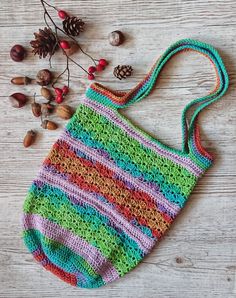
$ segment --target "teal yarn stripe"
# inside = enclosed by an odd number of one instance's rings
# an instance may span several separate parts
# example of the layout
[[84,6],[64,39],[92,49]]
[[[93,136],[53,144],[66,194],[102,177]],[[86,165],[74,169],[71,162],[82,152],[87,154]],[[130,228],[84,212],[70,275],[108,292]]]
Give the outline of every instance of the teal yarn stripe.
[[67,125],[67,129],[73,138],[78,139],[88,146],[92,148],[98,148],[107,151],[113,159],[117,166],[124,170],[130,169],[131,174],[135,177],[139,178],[140,177],[144,177],[147,181],[151,182],[155,181],[160,186],[160,190],[164,193],[165,197],[171,202],[173,202],[182,207],[186,201],[186,196],[182,195],[182,191],[179,187],[169,183],[166,183],[166,179],[164,175],[162,175],[158,169],[159,168],[153,169],[151,173],[148,173],[139,169],[138,165],[134,164],[131,158],[126,155],[122,154],[122,152],[119,153],[119,159],[116,155],[114,151],[95,139],[92,132],[88,132],[74,117],[75,125],[71,122]]
[[[77,275],[78,269],[82,273],[86,280],[86,282],[84,282],[78,278],[78,286],[85,288],[94,288],[99,287],[105,284],[101,277],[93,271],[92,267],[80,256],[76,254],[67,247],[57,242],[46,237],[37,230],[32,229],[24,232],[23,235],[23,239],[31,253],[32,253],[39,248],[42,249],[45,254],[50,261],[51,262],[66,272],[71,273]],[[90,272],[89,272],[87,268],[90,268]],[[40,248],[38,245],[40,242]]]

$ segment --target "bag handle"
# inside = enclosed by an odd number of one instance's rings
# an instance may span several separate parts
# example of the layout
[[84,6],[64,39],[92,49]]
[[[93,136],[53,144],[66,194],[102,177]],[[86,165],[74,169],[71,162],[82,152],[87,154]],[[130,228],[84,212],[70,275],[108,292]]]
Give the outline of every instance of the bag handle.
[[[216,85],[213,91],[209,94],[203,97],[194,100],[187,104],[182,113],[181,121],[182,123],[182,151],[185,153],[192,149],[192,140],[197,132],[197,118],[199,114],[203,109],[223,96],[227,89],[229,84],[229,80],[227,72],[223,62],[217,50],[211,45],[191,39],[183,39],[171,45],[157,61],[153,66],[150,71],[140,83],[129,92],[116,92],[112,91],[98,83],[93,84],[95,89],[99,90],[102,95],[102,101],[111,102],[110,106],[117,108],[123,108],[139,101],[150,94],[150,93],[155,86],[156,81],[161,71],[165,65],[172,57],[178,53],[191,50],[199,53],[207,57],[211,62],[213,64],[216,71],[217,78]],[[190,108],[198,104],[198,106],[193,113],[189,120],[187,120],[187,113]]]

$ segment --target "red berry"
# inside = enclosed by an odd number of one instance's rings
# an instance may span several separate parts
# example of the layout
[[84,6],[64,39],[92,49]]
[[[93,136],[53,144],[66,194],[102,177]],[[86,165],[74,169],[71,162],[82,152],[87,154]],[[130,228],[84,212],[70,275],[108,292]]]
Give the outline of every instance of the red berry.
[[88,72],[91,73],[92,73],[96,72],[96,67],[95,66],[91,66],[88,68]]
[[100,64],[99,63],[96,67],[96,70],[99,72],[104,70],[104,66]]
[[65,41],[67,40],[63,40],[61,41],[60,42],[60,47],[65,50],[70,48],[70,46],[69,42]]
[[91,73],[89,74],[88,75],[88,79],[90,80],[94,80],[95,78],[95,76]]
[[104,67],[108,65],[108,64],[107,60],[103,59],[100,59],[99,61],[99,65],[105,66]]
[[64,86],[62,89],[63,94],[66,95],[69,93],[69,87],[68,86]]
[[59,12],[58,10],[58,15],[61,19],[65,19],[68,15],[65,11],[61,10]]
[[58,96],[62,95],[63,91],[63,90],[59,88],[55,88],[54,90],[57,95]]
[[58,103],[59,104],[63,102],[63,96],[62,95],[58,95],[55,99],[56,103]]

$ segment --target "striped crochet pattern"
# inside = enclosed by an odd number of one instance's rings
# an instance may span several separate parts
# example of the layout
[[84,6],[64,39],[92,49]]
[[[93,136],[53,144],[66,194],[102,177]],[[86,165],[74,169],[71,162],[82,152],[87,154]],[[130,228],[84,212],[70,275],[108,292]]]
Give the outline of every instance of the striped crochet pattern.
[[[174,44],[160,57],[144,80],[129,92],[121,92],[113,91],[97,83],[91,84],[76,111],[44,161],[38,175],[31,185],[24,204],[23,229],[23,238],[27,247],[37,261],[44,267],[69,284],[85,288],[96,288],[113,281],[130,271],[147,255],[168,229],[188,199],[198,179],[212,165],[212,157],[201,145],[197,118],[201,110],[221,97],[228,89],[228,76],[220,56],[212,46],[190,39],[185,39]],[[134,125],[119,113],[119,109],[127,106],[145,97],[150,93],[163,66],[173,55],[186,50],[196,51],[207,57],[213,64],[216,70],[217,78],[216,88],[208,95],[193,101],[184,108],[182,119],[183,145],[181,150],[173,149],[163,144]],[[189,108],[196,106],[189,120],[186,116]]]

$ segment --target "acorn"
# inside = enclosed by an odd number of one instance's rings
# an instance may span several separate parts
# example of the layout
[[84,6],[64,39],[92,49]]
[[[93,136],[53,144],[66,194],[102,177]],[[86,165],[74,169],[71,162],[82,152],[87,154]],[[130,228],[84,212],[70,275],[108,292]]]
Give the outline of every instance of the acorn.
[[49,101],[53,99],[53,96],[51,92],[48,88],[44,87],[42,87],[41,90],[41,95],[46,99]]
[[56,115],[61,118],[65,120],[66,120],[70,119],[73,115],[74,113],[71,107],[67,105],[58,105],[56,108]]
[[24,94],[20,93],[13,93],[13,94],[9,96],[9,99],[11,103],[12,107],[19,108],[23,107],[26,103],[27,102],[27,98]]
[[53,111],[54,109],[54,105],[52,105],[49,103],[45,103],[41,104],[41,114],[46,117],[50,115]]
[[36,117],[40,117],[41,113],[41,105],[39,103],[33,102],[31,105],[31,109],[34,116]]
[[10,52],[10,56],[12,60],[16,62],[20,62],[24,59],[26,55],[26,51],[24,47],[20,45],[16,44],[18,45],[15,45],[11,48]]
[[27,85],[31,83],[31,79],[28,77],[15,77],[11,79],[11,83],[17,85]]
[[36,77],[36,81],[39,85],[44,86],[48,85],[52,82],[53,76],[51,72],[47,69],[43,69],[38,72]]
[[48,120],[44,120],[41,125],[41,126],[43,129],[54,130],[58,128],[58,125],[54,122]]
[[34,130],[29,130],[25,136],[23,142],[24,147],[26,147],[26,148],[30,146],[35,142],[36,136],[36,132],[32,131]]
[[124,35],[121,31],[117,30],[112,32],[108,35],[108,37],[109,43],[113,46],[117,46],[121,45],[124,41],[125,39]]

